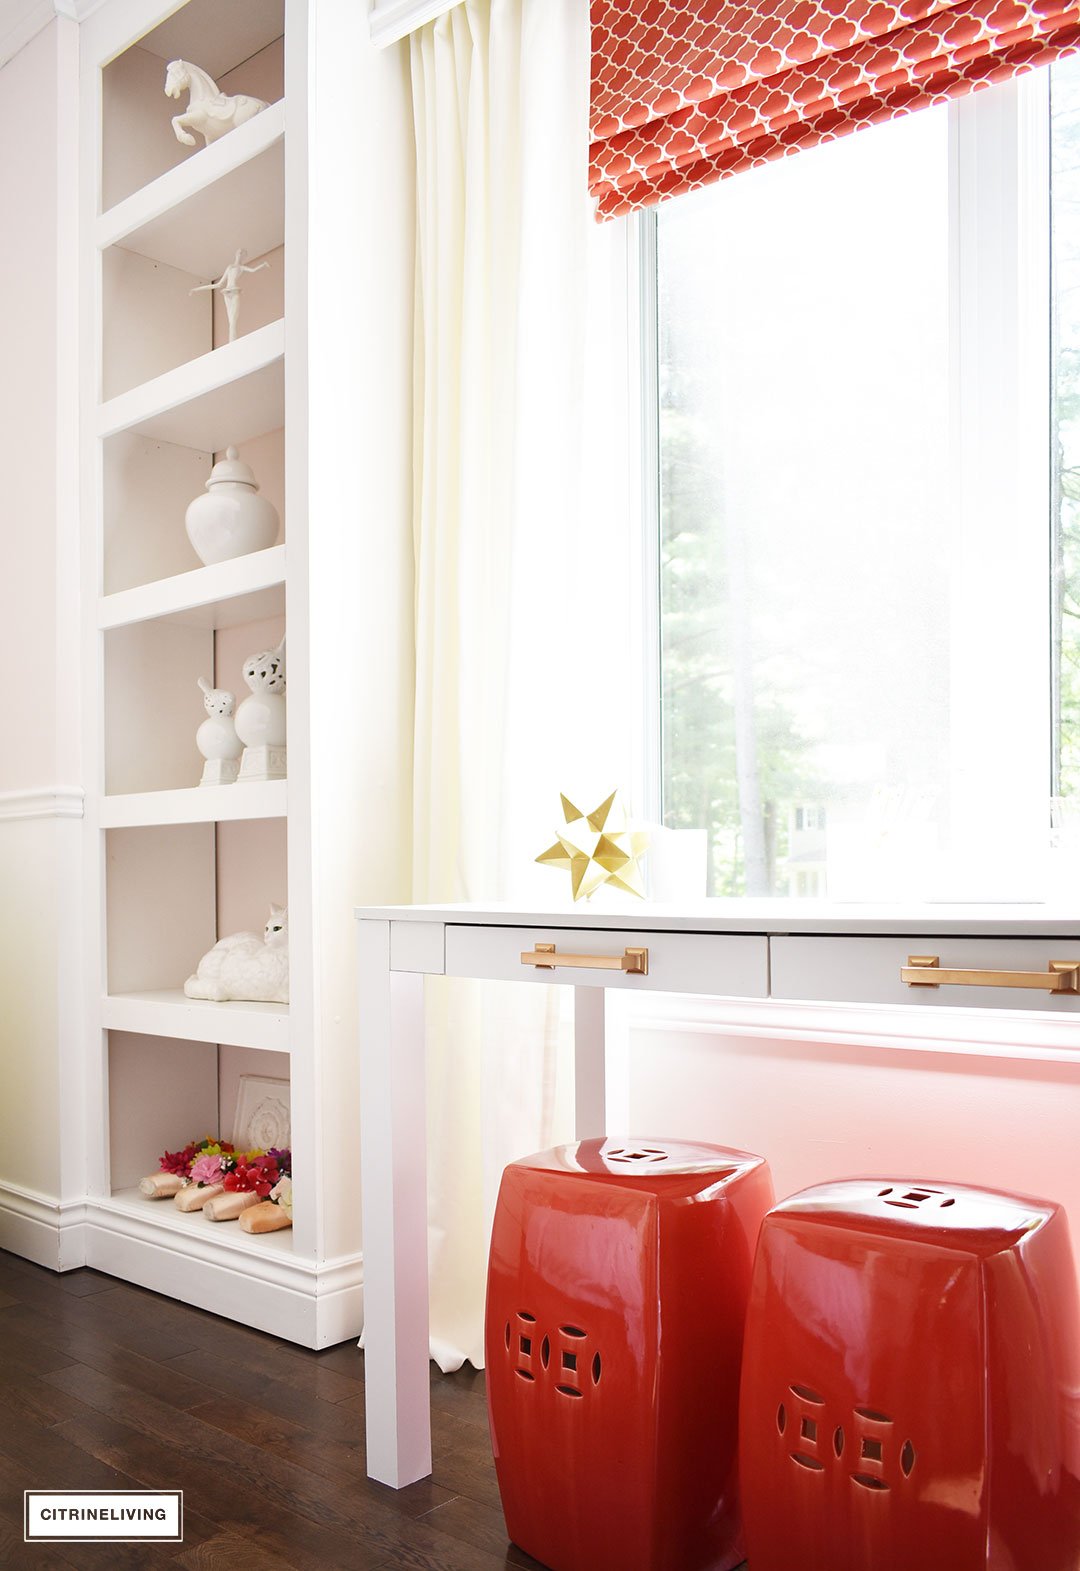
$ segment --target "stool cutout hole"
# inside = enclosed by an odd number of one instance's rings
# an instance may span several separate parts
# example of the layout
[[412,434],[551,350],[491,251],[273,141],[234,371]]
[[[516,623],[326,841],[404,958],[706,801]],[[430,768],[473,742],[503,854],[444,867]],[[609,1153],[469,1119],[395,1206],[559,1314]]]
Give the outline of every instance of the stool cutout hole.
[[526,1356],[531,1355],[531,1346],[532,1348],[531,1338],[522,1335],[519,1340],[520,1348],[520,1352]]
[[900,1458],[901,1468],[906,1478],[910,1475],[915,1465],[916,1455],[915,1450],[911,1441],[907,1439],[902,1449]]
[[559,1328],[561,1333],[566,1336],[576,1338],[585,1338],[587,1334],[584,1330],[572,1325],[564,1325]]
[[857,1485],[865,1489],[873,1491],[888,1491],[889,1486],[884,1480],[868,1474],[857,1473],[852,1475],[852,1481]]
[[580,1399],[583,1394],[579,1389],[563,1384],[558,1384],[556,1390],[560,1393],[567,1396]]
[[787,1417],[785,1405],[781,1402],[778,1407],[776,1418],[777,1427],[780,1434],[782,1435],[786,1429]]
[[817,1441],[817,1422],[813,1419],[806,1417],[802,1417],[800,1425],[800,1434],[802,1438],[814,1443]]
[[891,1425],[893,1421],[890,1416],[868,1407],[855,1407],[855,1414],[871,1423]]
[[511,1328],[508,1320],[505,1327],[504,1338],[507,1351],[510,1347],[511,1337]]
[[594,1385],[598,1385],[600,1380],[602,1369],[600,1352],[597,1352],[592,1362],[592,1377]]
[[533,1382],[535,1378],[532,1372],[518,1368],[517,1367],[515,1370],[516,1375],[526,1381]]
[[861,1456],[865,1459],[881,1462],[882,1458],[882,1441],[863,1437],[861,1444]]
[[841,1457],[844,1449],[844,1432],[842,1426],[837,1426],[833,1436],[833,1449],[837,1458]]
[[802,1453],[791,1453],[792,1459],[799,1466],[808,1470],[819,1472],[824,1471],[824,1465],[820,1460]]
[[550,1358],[550,1340],[548,1336],[545,1336],[542,1342],[541,1349],[541,1359],[545,1371],[548,1367]]
[[535,1323],[536,1319],[536,1316],[526,1311],[518,1311],[518,1318],[527,1323]]
[[809,1387],[793,1383],[789,1388],[795,1396],[813,1405],[823,1406],[825,1398]]
[[561,1356],[562,1366],[565,1369],[576,1372],[577,1366],[577,1354],[564,1351]]

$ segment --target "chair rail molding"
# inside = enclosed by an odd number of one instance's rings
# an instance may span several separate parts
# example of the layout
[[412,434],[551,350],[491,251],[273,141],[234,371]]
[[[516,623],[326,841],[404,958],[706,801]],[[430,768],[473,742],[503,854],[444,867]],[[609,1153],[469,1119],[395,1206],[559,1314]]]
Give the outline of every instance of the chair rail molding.
[[57,785],[48,785],[29,789],[0,791],[0,821],[48,818],[82,818],[84,814],[84,790],[80,787]]
[[370,36],[376,47],[385,47],[397,42],[431,21],[451,10],[461,0],[372,0],[370,20]]

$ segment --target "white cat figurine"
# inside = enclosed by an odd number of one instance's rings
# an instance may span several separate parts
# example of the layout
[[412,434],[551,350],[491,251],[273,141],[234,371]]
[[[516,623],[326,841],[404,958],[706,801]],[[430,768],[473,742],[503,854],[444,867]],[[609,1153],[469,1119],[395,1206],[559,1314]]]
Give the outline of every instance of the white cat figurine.
[[262,938],[251,932],[241,932],[222,939],[199,962],[196,973],[185,982],[184,993],[191,998],[222,1002],[234,1000],[285,1003],[289,1002],[289,969],[287,909],[272,904],[271,913]]
[[196,745],[206,761],[200,782],[202,786],[232,783],[237,777],[243,745],[236,732],[233,716],[235,701],[234,694],[228,690],[214,688],[201,676],[197,682],[204,695],[204,707],[208,718],[203,721],[196,734]]

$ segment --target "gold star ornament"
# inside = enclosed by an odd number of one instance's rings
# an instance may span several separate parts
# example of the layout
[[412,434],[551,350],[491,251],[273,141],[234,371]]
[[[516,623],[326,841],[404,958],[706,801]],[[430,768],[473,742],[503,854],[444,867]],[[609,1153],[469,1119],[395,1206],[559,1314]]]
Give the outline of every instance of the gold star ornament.
[[551,847],[535,859],[540,864],[569,871],[574,900],[587,899],[605,883],[644,899],[645,893],[640,861],[648,846],[648,836],[644,831],[631,829],[615,791],[591,813],[585,814],[561,794],[561,803],[566,826]]

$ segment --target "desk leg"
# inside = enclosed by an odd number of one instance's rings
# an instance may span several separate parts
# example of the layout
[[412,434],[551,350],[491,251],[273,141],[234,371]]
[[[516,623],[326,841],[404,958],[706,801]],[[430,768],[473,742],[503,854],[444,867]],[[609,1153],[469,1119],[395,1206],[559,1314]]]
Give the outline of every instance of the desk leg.
[[603,1137],[606,1133],[606,1070],[605,1009],[606,989],[601,986],[575,986],[574,991],[575,1102],[575,1127],[577,1140]]
[[423,976],[390,971],[390,923],[364,919],[360,922],[361,1164],[363,1219],[367,1475],[399,1489],[431,1473]]

